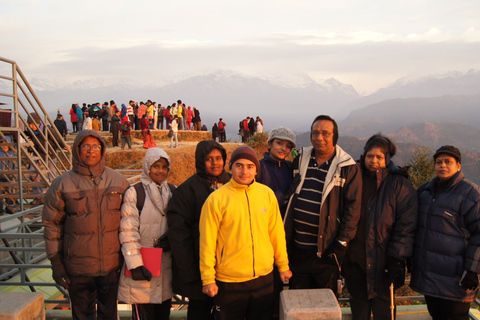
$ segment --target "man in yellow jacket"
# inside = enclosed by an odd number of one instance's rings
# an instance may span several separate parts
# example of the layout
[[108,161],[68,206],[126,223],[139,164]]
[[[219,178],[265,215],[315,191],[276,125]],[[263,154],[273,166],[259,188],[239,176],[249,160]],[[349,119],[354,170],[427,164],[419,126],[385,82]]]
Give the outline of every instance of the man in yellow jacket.
[[200,269],[204,293],[214,298],[214,311],[216,320],[272,319],[273,307],[273,268],[274,262],[279,269],[281,280],[287,282],[293,273],[289,270],[284,228],[276,197],[270,188],[254,181],[254,178],[260,168],[258,157],[255,151],[246,145],[238,148],[232,153],[230,164],[232,179],[224,186],[211,194],[203,205],[200,220]]

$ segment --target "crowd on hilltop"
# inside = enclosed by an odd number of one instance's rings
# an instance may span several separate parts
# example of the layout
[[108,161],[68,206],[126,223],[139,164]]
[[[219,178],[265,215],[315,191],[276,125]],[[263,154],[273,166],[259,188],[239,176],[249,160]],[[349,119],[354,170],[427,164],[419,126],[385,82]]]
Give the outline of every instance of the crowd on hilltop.
[[128,105],[122,103],[120,107],[113,101],[105,102],[101,106],[99,102],[89,104],[83,103],[83,107],[77,103],[73,103],[69,111],[73,132],[77,132],[83,129],[93,129],[99,131],[111,131],[112,119],[114,115],[118,115],[122,124],[126,116],[131,123],[133,130],[141,130],[141,119],[145,116],[148,122],[148,129],[170,129],[173,120],[178,118],[178,130],[201,130],[201,119],[199,110],[195,107],[188,106],[180,100],[165,107],[149,99],[145,102],[141,101],[137,102],[130,100]]

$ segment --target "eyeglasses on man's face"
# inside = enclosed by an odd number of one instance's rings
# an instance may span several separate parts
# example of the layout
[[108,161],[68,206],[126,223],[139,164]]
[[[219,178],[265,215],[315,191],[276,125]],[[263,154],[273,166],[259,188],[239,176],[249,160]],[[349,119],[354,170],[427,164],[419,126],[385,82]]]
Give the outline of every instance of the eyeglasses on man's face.
[[94,151],[98,151],[102,149],[102,146],[100,145],[94,145],[82,144],[81,146],[80,144],[80,148],[83,150],[87,150],[86,151],[90,150]]
[[332,136],[333,134],[333,132],[322,131],[318,131],[314,130],[313,132],[312,130],[312,135],[313,137],[317,137],[321,135],[322,136],[325,138],[328,138]]

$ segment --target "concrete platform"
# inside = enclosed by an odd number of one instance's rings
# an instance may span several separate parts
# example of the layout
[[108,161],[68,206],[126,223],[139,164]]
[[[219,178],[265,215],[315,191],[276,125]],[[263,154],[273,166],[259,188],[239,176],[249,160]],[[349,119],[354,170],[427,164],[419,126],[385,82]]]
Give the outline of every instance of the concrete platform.
[[30,292],[12,292],[8,293],[0,293],[0,320],[41,320],[45,319],[44,297],[42,293]]

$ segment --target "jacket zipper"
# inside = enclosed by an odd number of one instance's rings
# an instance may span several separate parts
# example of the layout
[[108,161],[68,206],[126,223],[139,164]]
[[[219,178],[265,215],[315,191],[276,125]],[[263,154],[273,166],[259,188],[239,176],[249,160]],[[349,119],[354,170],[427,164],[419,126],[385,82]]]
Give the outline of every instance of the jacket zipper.
[[250,229],[250,233],[252,245],[252,264],[253,274],[254,278],[256,276],[255,267],[255,255],[254,240],[252,226],[252,220],[250,207],[248,194],[246,189],[245,191],[246,199],[247,200],[247,204],[249,215]]

